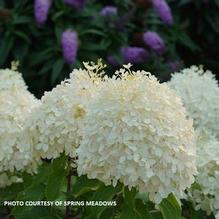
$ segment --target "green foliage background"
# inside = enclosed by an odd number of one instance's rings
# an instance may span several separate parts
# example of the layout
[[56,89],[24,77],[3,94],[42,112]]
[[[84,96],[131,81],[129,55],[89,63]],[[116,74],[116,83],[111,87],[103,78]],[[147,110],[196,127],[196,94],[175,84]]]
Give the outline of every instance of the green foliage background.
[[[139,38],[139,34],[148,30],[153,30],[158,32],[164,40],[167,46],[167,52],[162,56],[158,56],[153,53],[150,61],[140,66],[136,66],[153,72],[162,82],[169,78],[171,70],[167,63],[170,61],[179,61],[183,63],[187,66],[191,64],[203,64],[208,68],[215,71],[217,74],[219,65],[216,58],[219,57],[217,40],[219,33],[219,5],[218,0],[212,0],[205,3],[201,0],[197,1],[185,0],[169,0],[174,16],[174,25],[170,27],[162,23],[152,8],[148,6],[147,0],[121,0],[105,1],[89,0],[84,8],[80,9],[74,9],[68,5],[64,4],[62,0],[54,0],[46,24],[40,27],[35,23],[33,8],[33,1],[27,0],[0,0],[0,68],[9,67],[12,60],[19,60],[20,64],[19,70],[23,73],[25,79],[31,91],[38,97],[42,96],[45,90],[49,90],[62,80],[67,77],[73,68],[82,66],[82,61],[95,60],[100,57],[106,60],[107,55],[112,54],[122,63],[121,55],[118,50],[123,46],[144,46]],[[60,37],[62,32],[68,28],[72,28],[78,32],[80,42],[77,60],[73,65],[69,65],[64,62],[60,42]],[[119,10],[119,16],[114,18],[114,21],[109,21],[100,17],[100,9],[106,5],[116,5]],[[115,69],[108,67],[109,74]]]

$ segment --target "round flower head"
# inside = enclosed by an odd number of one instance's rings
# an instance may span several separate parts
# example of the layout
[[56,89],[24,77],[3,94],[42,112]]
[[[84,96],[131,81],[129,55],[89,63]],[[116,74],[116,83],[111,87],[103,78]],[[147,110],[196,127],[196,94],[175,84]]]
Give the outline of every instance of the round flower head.
[[158,33],[152,31],[148,31],[143,34],[143,40],[146,45],[152,50],[160,55],[162,55],[165,51],[166,50],[165,45],[162,39],[158,34]]
[[203,68],[195,66],[190,67],[185,69],[180,72],[173,74],[170,83],[169,81],[169,86],[175,90],[177,94],[181,97],[187,110],[189,116],[194,119],[194,124],[196,129],[202,130],[206,130],[210,131],[219,136],[219,125],[218,127],[219,121],[219,88],[217,82],[213,74],[209,71],[204,72]]
[[28,136],[25,132],[24,128],[25,120],[30,116],[31,112],[34,108],[38,106],[38,101],[29,93],[23,80],[18,72],[6,69],[8,70],[1,70],[0,79],[4,78],[4,82],[8,85],[7,89],[0,84],[0,173],[5,171],[9,171],[13,172],[14,170],[23,171],[27,169],[31,169],[28,171],[34,171],[32,166],[36,166]]
[[124,63],[130,63],[135,64],[147,62],[149,58],[149,54],[144,48],[136,47],[123,47],[121,50],[122,55],[124,60]]
[[107,185],[111,184],[116,185],[118,181],[130,187],[137,187],[140,192],[149,192],[149,199],[158,203],[172,192],[177,196],[183,195],[183,190],[193,182],[193,176],[196,172],[195,161],[195,142],[192,124],[191,120],[186,119],[185,111],[179,98],[165,84],[161,84],[149,73],[142,71],[132,72],[129,70],[121,69],[112,79],[108,79],[87,106],[87,114],[83,121],[84,125],[81,130],[82,140],[78,149],[78,174],[87,174],[88,178],[96,178],[102,181]]
[[118,8],[114,6],[106,6],[103,8],[102,9],[100,13],[101,16],[106,17],[114,15],[117,15],[118,11]]
[[159,16],[162,21],[168,25],[172,25],[173,23],[173,18],[171,10],[169,6],[165,0],[152,0],[152,2],[154,9]]
[[65,3],[70,5],[75,8],[79,8],[83,7],[86,2],[86,0],[64,0]]
[[61,41],[63,53],[64,58],[67,63],[71,64],[75,62],[76,60],[77,53],[78,49],[78,39],[77,32],[71,30],[67,30],[62,33]]
[[187,198],[194,203],[196,210],[201,209],[205,211],[209,214],[214,213],[215,215],[219,215],[219,157],[219,141],[215,137],[210,135],[203,132],[198,135],[197,152],[197,160],[198,174],[196,178],[196,182],[188,191]]
[[45,158],[51,159],[59,157],[61,153],[65,152],[65,154],[74,157],[76,156],[75,149],[79,146],[80,137],[78,133],[78,129],[81,124],[86,113],[86,106],[98,86],[101,79],[95,72],[98,72],[99,65],[95,66],[90,66],[86,64],[87,68],[86,70],[78,69],[74,70],[70,75],[70,79],[65,81],[59,85],[50,92],[46,92],[42,99],[42,105],[36,109],[29,121],[27,121],[28,127],[34,143],[36,146],[36,153]]
[[50,8],[52,4],[52,0],[35,0],[34,3],[34,11],[36,22],[40,25],[44,24],[46,22]]

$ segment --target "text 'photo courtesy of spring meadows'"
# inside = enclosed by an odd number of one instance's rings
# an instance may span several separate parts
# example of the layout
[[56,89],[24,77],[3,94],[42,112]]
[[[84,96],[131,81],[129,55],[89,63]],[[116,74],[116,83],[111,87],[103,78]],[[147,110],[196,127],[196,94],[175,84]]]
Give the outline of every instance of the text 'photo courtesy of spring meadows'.
[[219,0],[45,0],[0,0],[0,219],[219,219],[219,50]]

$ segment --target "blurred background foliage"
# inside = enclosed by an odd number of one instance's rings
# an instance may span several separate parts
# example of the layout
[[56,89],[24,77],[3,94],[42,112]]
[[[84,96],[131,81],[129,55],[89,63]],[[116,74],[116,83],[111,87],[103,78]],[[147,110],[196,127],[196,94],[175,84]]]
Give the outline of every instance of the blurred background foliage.
[[[0,0],[0,68],[10,67],[11,60],[17,60],[20,62],[19,71],[21,71],[30,89],[37,97],[41,97],[45,90],[51,90],[55,85],[68,76],[74,67],[82,67],[82,61],[95,61],[101,57],[107,64],[110,55],[114,57],[117,63],[108,67],[107,72],[111,73],[125,62],[121,52],[121,48],[130,46],[143,48],[149,51],[150,57],[135,65],[134,68],[139,68],[151,71],[162,81],[168,80],[171,72],[192,64],[202,64],[207,68],[218,74],[219,68],[219,64],[217,60],[219,56],[219,45],[217,42],[219,35],[219,0],[200,0],[196,1],[190,0],[169,0],[168,3],[172,11],[174,20],[173,25],[168,25],[161,21],[158,14],[153,9],[151,0],[115,0],[109,1],[87,0],[84,6],[79,8],[75,8],[61,0],[53,0],[48,16],[47,21],[42,25],[37,24],[34,14],[34,1],[26,0]],[[62,53],[61,37],[63,32],[68,29],[72,29],[78,33],[78,47],[76,60],[70,64],[66,63]],[[156,31],[165,43],[165,52],[161,55],[149,50],[147,45],[142,41],[142,34],[148,31]],[[117,13],[110,16],[102,16],[101,13],[102,8],[109,5],[117,7]]]

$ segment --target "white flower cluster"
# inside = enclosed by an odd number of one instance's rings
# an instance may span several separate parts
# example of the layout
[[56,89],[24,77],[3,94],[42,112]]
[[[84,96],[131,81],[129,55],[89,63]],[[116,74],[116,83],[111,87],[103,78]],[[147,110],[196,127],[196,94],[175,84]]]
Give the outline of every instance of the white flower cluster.
[[22,77],[21,73],[14,71],[10,69],[0,69],[0,91],[6,90],[4,91],[6,91],[10,89],[18,90],[21,89],[26,89],[26,85]]
[[201,209],[205,211],[209,214],[213,213],[217,215],[217,219],[219,218],[219,141],[214,137],[210,135],[205,133],[200,133],[198,139],[197,147],[198,161],[197,165],[198,167],[198,174],[196,179],[196,183],[188,191],[188,199],[194,203],[196,209]]
[[69,79],[64,81],[50,92],[46,92],[39,102],[28,92],[24,82],[17,72],[9,70],[3,79],[11,78],[6,86],[0,84],[0,186],[4,180],[6,185],[18,180],[13,174],[15,170],[33,171],[37,166],[41,157],[52,159],[60,156],[62,152],[73,158],[78,157],[78,174],[87,174],[89,178],[96,178],[108,185],[111,184],[115,185],[119,181],[130,187],[137,187],[140,192],[148,192],[150,200],[159,203],[172,192],[178,197],[183,196],[183,191],[193,183],[193,176],[196,172],[195,160],[196,152],[195,137],[191,119],[186,119],[186,113],[180,100],[166,84],[161,84],[149,73],[143,71],[131,72],[128,66],[115,73],[113,78],[103,77],[102,64],[92,65],[85,63],[86,70],[74,70],[71,74]]
[[192,66],[189,68],[187,68],[178,73],[173,74],[170,83],[169,81],[169,86],[175,90],[177,94],[181,97],[184,103],[187,110],[189,116],[194,119],[194,125],[197,130],[205,130],[210,131],[215,134],[219,136],[219,92],[219,88],[216,80],[213,74],[209,71],[204,72],[203,67]]
[[32,136],[32,140],[35,145],[35,152],[42,157],[45,158],[51,159],[59,157],[61,153],[65,152],[65,154],[75,158],[76,155],[75,150],[79,145],[80,137],[78,133],[78,130],[86,113],[86,105],[92,97],[101,82],[101,78],[97,75],[101,74],[100,70],[103,66],[99,65],[93,66],[89,66],[89,64],[85,64],[88,70],[74,70],[70,75],[70,79],[63,82],[51,91],[46,93],[42,98],[42,103],[40,107],[36,108],[27,124],[27,129],[29,129],[29,135]]
[[16,170],[21,171],[34,171],[36,164],[34,161],[32,151],[30,147],[29,138],[27,134],[24,129],[25,120],[28,118],[33,108],[38,107],[38,102],[29,92],[19,72],[7,69],[5,70],[0,70],[0,169],[1,179],[4,175],[5,178],[4,172],[8,171],[13,172]]
[[108,79],[88,104],[82,127],[80,131],[82,138],[80,146],[77,150],[78,156],[78,174],[87,174],[89,178],[96,178],[102,181],[107,185],[111,184],[116,185],[119,180],[130,188],[135,186],[142,192],[148,192],[150,200],[158,203],[172,192],[178,197],[183,194],[184,189],[190,186],[194,179],[193,175],[196,173],[195,160],[196,150],[194,132],[192,125],[192,121],[186,118],[186,114],[180,99],[164,84],[160,84],[155,77],[146,72],[142,71],[132,72],[128,69],[121,69],[112,79]]
[[195,128],[198,136],[197,145],[197,153],[198,157],[197,160],[198,174],[196,178],[196,182],[188,191],[188,199],[192,200],[197,209],[201,209],[205,211],[209,214],[213,212],[216,218],[219,219],[219,140],[215,137],[219,137],[219,88],[216,80],[212,73],[209,71],[204,72],[202,67],[198,68],[197,66],[191,66],[191,67],[183,70],[179,73],[173,74],[169,84],[182,99],[187,110],[189,116],[194,119]]

